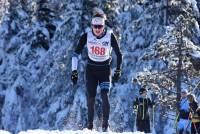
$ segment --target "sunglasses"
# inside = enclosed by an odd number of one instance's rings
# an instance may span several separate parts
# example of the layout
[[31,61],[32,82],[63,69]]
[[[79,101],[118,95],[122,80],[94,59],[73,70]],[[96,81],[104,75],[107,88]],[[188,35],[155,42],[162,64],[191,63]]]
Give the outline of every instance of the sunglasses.
[[103,25],[91,25],[94,27],[92,28],[99,29],[103,28]]

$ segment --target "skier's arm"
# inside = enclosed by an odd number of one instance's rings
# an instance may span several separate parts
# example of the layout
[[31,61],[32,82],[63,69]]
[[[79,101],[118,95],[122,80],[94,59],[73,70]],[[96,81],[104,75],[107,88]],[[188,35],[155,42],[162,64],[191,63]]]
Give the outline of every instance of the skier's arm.
[[72,71],[77,70],[78,62],[78,55],[81,54],[82,51],[87,41],[87,33],[84,33],[81,37],[75,50],[72,57]]
[[115,69],[120,70],[121,70],[122,60],[122,54],[118,43],[113,33],[111,35],[111,45],[117,57],[117,68]]

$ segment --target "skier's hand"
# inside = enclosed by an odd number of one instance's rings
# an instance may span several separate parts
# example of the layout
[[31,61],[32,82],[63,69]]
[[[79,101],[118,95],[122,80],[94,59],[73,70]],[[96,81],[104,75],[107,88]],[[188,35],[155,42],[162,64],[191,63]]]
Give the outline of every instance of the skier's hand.
[[72,70],[71,79],[73,83],[73,85],[76,85],[78,78],[78,74],[77,70],[74,70],[73,72]]
[[136,107],[138,106],[134,106],[133,111],[134,109],[134,113],[137,113],[138,108]]
[[121,75],[121,70],[115,70],[114,74],[112,78],[113,83],[114,82],[117,82],[119,79]]

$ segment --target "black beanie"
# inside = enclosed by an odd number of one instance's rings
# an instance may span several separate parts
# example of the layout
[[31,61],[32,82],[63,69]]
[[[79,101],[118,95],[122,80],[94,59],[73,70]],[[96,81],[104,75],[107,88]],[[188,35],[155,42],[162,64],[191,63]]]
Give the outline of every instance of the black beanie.
[[143,94],[144,91],[148,91],[144,88],[141,88],[139,91],[140,94]]

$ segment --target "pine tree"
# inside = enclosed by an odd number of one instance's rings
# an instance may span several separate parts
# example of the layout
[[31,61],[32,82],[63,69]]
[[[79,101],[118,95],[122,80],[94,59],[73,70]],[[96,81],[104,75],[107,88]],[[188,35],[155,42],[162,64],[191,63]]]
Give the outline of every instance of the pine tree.
[[[191,8],[186,2],[182,2],[177,5],[179,8],[173,11],[171,7],[169,12],[176,12],[176,14],[170,13],[168,19],[169,25],[174,25],[172,32],[173,37],[165,37],[164,41],[162,37],[155,46],[156,53],[149,55],[148,54],[143,57],[143,61],[144,60],[155,58],[158,60],[162,59],[162,61],[165,65],[164,70],[152,71],[154,70],[147,71],[145,75],[138,75],[139,78],[144,84],[152,86],[156,92],[160,93],[159,100],[159,104],[165,109],[163,114],[167,113],[168,110],[178,109],[178,105],[180,100],[180,92],[182,85],[186,85],[191,93],[198,82],[192,84],[192,80],[198,80],[199,75],[200,75],[199,71],[195,69],[195,65],[191,61],[191,55],[196,49],[199,53],[200,49],[192,44],[189,40],[192,40],[192,37],[196,36],[192,29],[194,28],[195,18],[192,12]],[[175,20],[172,24],[172,18]]]
[[50,5],[48,0],[39,0],[37,3],[37,17],[38,21],[40,21],[44,23],[44,24],[48,24],[52,22],[52,21],[55,17],[55,11],[51,9]]
[[[41,46],[42,47],[46,50],[50,49],[49,48],[49,43],[51,38],[53,38],[55,30],[56,30],[56,26],[53,23],[53,19],[55,19],[55,13],[50,7],[49,1],[47,0],[40,0],[38,1],[37,2],[37,13],[36,11],[37,15],[36,14],[37,18],[37,21],[40,22],[41,26],[41,29],[37,30],[35,34],[36,38],[32,43],[32,48],[39,47]],[[50,35],[46,35],[42,29],[47,29],[49,34]]]
[[115,34],[116,34],[117,38],[120,38],[120,33],[119,35],[120,31],[119,26],[120,26],[119,22],[116,17],[117,16],[117,12],[116,10],[119,6],[120,2],[119,4],[119,1],[115,0],[106,0],[102,6],[104,11],[105,11],[105,13],[107,17],[107,25],[113,29]]
[[50,38],[52,38],[56,29],[56,27],[53,23],[53,20],[57,18],[56,15],[56,13],[53,9],[52,11],[51,5],[48,0],[40,0],[40,2],[39,0],[37,4],[38,6],[37,15],[38,21],[41,21],[45,26],[48,30],[50,35]]
[[19,29],[18,25],[17,25],[15,20],[17,19],[16,15],[17,17],[17,8],[19,7],[18,2],[17,0],[8,0],[9,6],[8,11],[9,15],[8,13],[8,19],[7,21],[8,25],[8,29],[9,33],[7,34],[9,37],[13,35],[18,34],[16,33],[20,30]]

